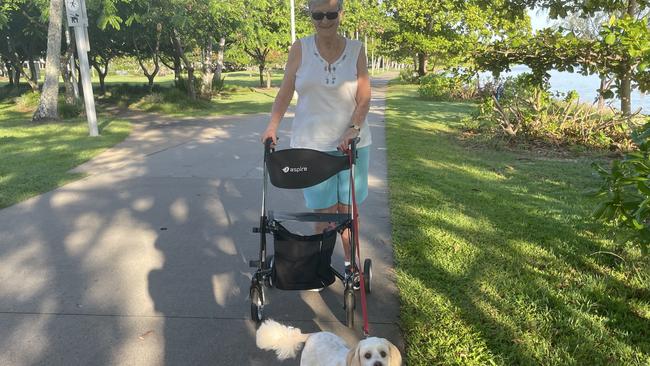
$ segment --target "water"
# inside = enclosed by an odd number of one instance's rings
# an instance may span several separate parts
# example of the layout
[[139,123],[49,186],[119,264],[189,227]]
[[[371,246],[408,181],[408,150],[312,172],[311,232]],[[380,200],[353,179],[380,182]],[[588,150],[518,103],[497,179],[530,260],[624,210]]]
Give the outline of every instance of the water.
[[[600,85],[600,78],[596,75],[585,76],[577,73],[561,72],[553,70],[548,73],[551,75],[550,80],[551,91],[566,93],[572,90],[577,91],[580,96],[580,100],[587,103],[593,103],[598,98],[598,89]],[[650,115],[650,95],[645,95],[637,90],[633,90],[631,100],[632,110],[633,112],[640,108],[642,114]],[[511,76],[516,76],[523,73],[532,71],[526,65],[518,65],[513,67],[510,72],[501,74],[502,77]],[[610,105],[618,110],[620,109],[620,100],[616,99],[608,99],[605,104]],[[482,73],[481,78],[483,81],[491,78],[491,73]]]

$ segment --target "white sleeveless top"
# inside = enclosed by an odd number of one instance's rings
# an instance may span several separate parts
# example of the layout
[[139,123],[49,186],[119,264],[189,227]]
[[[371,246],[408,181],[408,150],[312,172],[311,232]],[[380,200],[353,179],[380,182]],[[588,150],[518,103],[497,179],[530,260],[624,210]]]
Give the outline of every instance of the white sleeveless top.
[[[356,107],[357,77],[357,63],[358,57],[365,57],[359,54],[362,46],[361,42],[347,39],[343,53],[334,63],[330,64],[321,57],[317,49],[314,35],[301,39],[301,63],[296,73],[295,88],[298,94],[298,99],[292,127],[291,148],[307,148],[322,151],[335,151],[343,134],[351,124],[352,115]],[[367,121],[364,121],[360,133],[360,141],[357,147],[364,147],[371,144],[371,136]]]

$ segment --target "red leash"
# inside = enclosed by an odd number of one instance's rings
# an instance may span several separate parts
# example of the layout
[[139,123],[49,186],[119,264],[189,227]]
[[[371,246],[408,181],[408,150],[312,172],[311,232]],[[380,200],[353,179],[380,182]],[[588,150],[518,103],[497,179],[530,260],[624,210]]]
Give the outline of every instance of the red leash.
[[354,215],[353,219],[354,237],[354,245],[356,246],[357,266],[359,270],[362,313],[364,322],[363,329],[365,337],[369,335],[369,325],[367,311],[364,274],[361,267],[360,262],[359,228],[358,219],[358,214],[355,193],[355,189],[353,171],[353,161],[352,150],[348,149],[346,152],[349,158],[350,164],[350,178],[351,186],[352,204]]

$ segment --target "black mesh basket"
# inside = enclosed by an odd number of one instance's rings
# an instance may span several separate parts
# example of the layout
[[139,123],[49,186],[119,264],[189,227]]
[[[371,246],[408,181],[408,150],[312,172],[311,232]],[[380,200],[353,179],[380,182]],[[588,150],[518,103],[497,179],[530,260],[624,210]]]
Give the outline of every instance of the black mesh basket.
[[338,233],[334,230],[317,235],[303,236],[292,233],[278,223],[277,227],[274,231],[274,261],[272,274],[274,286],[279,289],[286,290],[305,290],[322,288],[331,285],[335,280],[335,276],[331,269],[331,259]]

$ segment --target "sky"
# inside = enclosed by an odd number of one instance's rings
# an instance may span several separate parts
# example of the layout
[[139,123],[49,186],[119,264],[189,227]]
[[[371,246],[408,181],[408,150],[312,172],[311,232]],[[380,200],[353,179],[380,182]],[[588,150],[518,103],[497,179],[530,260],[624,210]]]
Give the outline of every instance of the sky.
[[528,10],[528,14],[531,19],[531,23],[533,31],[536,31],[540,29],[545,28],[549,26],[551,21],[548,17],[548,10],[534,9],[532,10]]

